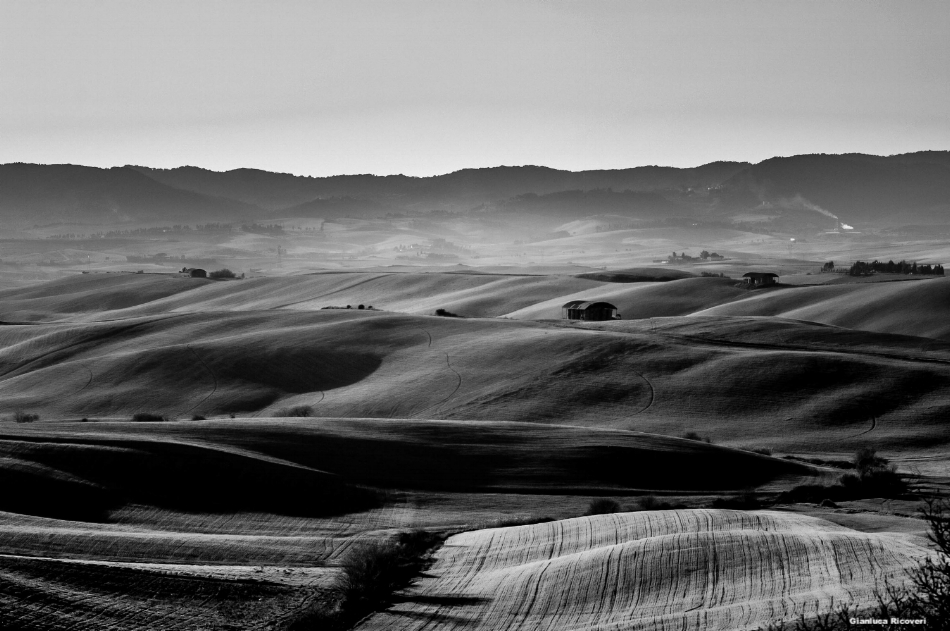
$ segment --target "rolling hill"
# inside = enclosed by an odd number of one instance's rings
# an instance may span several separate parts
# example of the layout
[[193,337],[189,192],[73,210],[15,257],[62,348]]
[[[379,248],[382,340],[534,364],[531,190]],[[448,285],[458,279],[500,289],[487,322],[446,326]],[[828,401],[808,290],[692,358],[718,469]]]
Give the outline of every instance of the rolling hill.
[[[154,412],[175,416],[236,414],[267,417],[291,406],[312,406],[314,416],[516,421],[623,429],[673,435],[700,428],[719,443],[814,450],[832,435],[843,450],[871,443],[897,452],[936,448],[950,439],[941,420],[946,412],[950,354],[945,342],[762,318],[676,316],[584,324],[522,319],[446,318],[376,310],[320,309],[326,302],[420,289],[419,300],[430,291],[474,305],[497,312],[517,301],[535,302],[540,294],[564,291],[564,282],[597,287],[596,296],[617,299],[622,309],[684,312],[749,293],[713,277],[657,283],[603,283],[571,278],[443,274],[413,275],[363,273],[325,275],[217,283],[169,276],[107,275],[108,282],[87,275],[68,293],[69,283],[4,292],[5,320],[26,315],[59,322],[0,326],[0,392],[10,412],[19,408],[49,416],[95,417]],[[125,306],[137,293],[131,277],[156,298],[136,306],[107,310],[102,305]],[[764,292],[748,302],[800,292],[817,287]],[[562,298],[542,300],[537,318],[557,309]],[[942,281],[890,284],[937,287]]]
[[950,308],[950,279],[935,278],[922,281],[802,287],[774,292],[756,294],[744,299],[696,311],[693,315],[782,317],[876,332],[905,334],[950,340],[950,321],[937,315],[947,313]]
[[593,300],[605,300],[617,306],[623,318],[634,319],[690,315],[718,304],[731,302],[747,296],[748,291],[735,287],[735,280],[724,278],[692,278],[665,282],[617,283],[573,292],[507,313],[506,317],[517,319],[559,319],[561,315],[561,306],[570,299]]
[[[416,528],[461,532],[448,539],[433,567],[391,608],[361,622],[361,629],[752,629],[845,601],[867,604],[883,578],[901,579],[903,571],[930,553],[917,536],[924,526],[907,516],[880,515],[881,499],[857,500],[841,507],[798,506],[829,521],[794,513],[707,509],[715,496],[740,499],[750,489],[767,499],[800,484],[828,484],[842,475],[843,458],[868,447],[877,449],[903,469],[946,475],[950,429],[950,341],[856,328],[901,329],[901,313],[943,309],[945,280],[744,290],[734,280],[664,274],[666,282],[615,282],[645,270],[619,270],[594,276],[364,271],[220,281],[185,278],[174,274],[85,274],[0,292],[0,620],[14,620],[22,629],[266,628],[327,597],[340,561],[361,545]],[[579,517],[593,498],[654,495],[700,508]],[[570,297],[608,298],[620,305],[626,320],[578,323],[558,319],[560,303]],[[943,335],[942,320],[915,320],[922,334]],[[15,423],[7,416],[17,410],[40,414],[40,421]],[[835,326],[791,318],[853,318]],[[168,420],[130,420],[136,412],[166,415]],[[470,317],[434,317],[437,307]],[[886,511],[914,510],[887,500]]]
[[828,610],[844,599],[860,607],[876,604],[875,589],[885,578],[897,584],[907,580],[904,571],[929,554],[922,541],[891,534],[861,533],[818,519],[776,512],[744,512],[696,510],[614,514],[580,518],[544,524],[477,531],[452,536],[438,554],[434,566],[393,608],[373,615],[356,627],[361,631],[417,631],[436,623],[440,630],[500,631],[518,629],[565,631],[651,630],[726,631],[752,630]]
[[34,287],[0,291],[0,320],[37,321],[85,316],[91,319],[130,317],[178,312],[287,310],[314,311],[328,306],[365,305],[387,310],[419,314],[432,314],[440,307],[468,317],[494,317],[565,293],[596,288],[605,283],[564,275],[390,272],[331,272],[278,278],[256,278],[243,281],[219,283],[164,274],[90,274],[70,277]]

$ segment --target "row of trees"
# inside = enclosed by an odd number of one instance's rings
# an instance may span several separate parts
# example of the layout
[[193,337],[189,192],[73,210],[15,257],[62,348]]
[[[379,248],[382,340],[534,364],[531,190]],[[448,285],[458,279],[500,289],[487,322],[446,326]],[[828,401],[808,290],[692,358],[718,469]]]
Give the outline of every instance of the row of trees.
[[193,226],[177,224],[169,226],[151,227],[90,233],[70,233],[51,235],[46,238],[50,239],[74,239],[103,238],[146,237],[174,234],[209,233],[232,232],[233,228],[230,224],[220,223],[208,223]]
[[[864,276],[876,273],[888,273],[922,275],[931,275],[944,276],[944,267],[939,264],[932,265],[928,264],[923,264],[919,265],[915,262],[909,263],[904,260],[896,263],[893,261],[884,262],[875,260],[869,263],[862,261],[855,261],[849,269],[849,274],[853,276]],[[833,262],[829,262],[826,266],[830,264],[833,270]]]
[[243,231],[256,234],[269,235],[275,236],[284,234],[284,227],[278,224],[263,224],[253,223],[240,226]]

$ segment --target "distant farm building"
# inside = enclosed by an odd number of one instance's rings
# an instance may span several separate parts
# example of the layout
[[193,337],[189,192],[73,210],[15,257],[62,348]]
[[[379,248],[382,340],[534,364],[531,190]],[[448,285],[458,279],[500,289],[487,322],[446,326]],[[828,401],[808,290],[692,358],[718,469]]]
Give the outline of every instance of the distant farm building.
[[774,273],[748,272],[743,275],[747,284],[752,287],[758,287],[776,285],[778,281],[778,275]]
[[576,300],[564,304],[562,308],[562,319],[592,321],[620,320],[621,317],[616,306],[606,302],[595,302]]

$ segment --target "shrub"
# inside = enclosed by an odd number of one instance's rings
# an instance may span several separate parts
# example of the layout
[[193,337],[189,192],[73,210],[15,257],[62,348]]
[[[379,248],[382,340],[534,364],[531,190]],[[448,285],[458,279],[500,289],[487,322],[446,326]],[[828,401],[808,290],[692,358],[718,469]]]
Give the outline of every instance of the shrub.
[[357,309],[362,310],[366,309],[364,304],[359,304],[357,308]]
[[206,417],[202,415],[196,415],[198,414],[191,416],[191,420],[196,421],[206,420]]
[[443,308],[440,308],[435,311],[435,315],[445,317],[459,317],[457,314],[450,312]]
[[591,501],[585,515],[586,516],[617,513],[622,512],[622,508],[620,504],[614,500],[607,498],[598,498]]
[[335,603],[318,603],[299,614],[286,628],[293,630],[318,629],[324,630],[348,629],[368,614],[391,604],[395,592],[407,586],[427,565],[430,551],[442,541],[443,537],[437,534],[419,530],[401,533],[394,539],[384,542],[371,542],[354,548],[342,561],[342,571],[331,590],[335,597]]
[[689,440],[711,443],[711,441],[708,437],[704,437],[700,436],[697,432],[692,431],[688,431],[682,435],[682,438]]
[[362,611],[371,611],[376,603],[383,603],[388,599],[398,586],[404,554],[399,545],[394,542],[374,542],[360,546],[348,555],[344,562],[342,579],[336,587],[341,593],[342,599],[350,608]]
[[754,494],[750,492],[745,492],[737,496],[731,497],[718,497],[712,503],[712,508],[720,508],[742,510],[753,510],[761,508],[762,504]]
[[857,451],[852,461],[855,468],[861,471],[885,466],[889,462],[885,458],[877,456],[876,450],[869,448],[865,448]]
[[638,499],[638,505],[639,509],[644,511],[657,510],[661,510],[661,508],[665,503],[660,501],[654,496],[645,496]]
[[773,456],[773,449],[769,447],[740,447],[741,450],[762,455],[769,456]]
[[136,413],[131,417],[131,421],[136,422],[164,422],[170,420],[166,417],[161,415],[151,413],[139,412],[141,413]]
[[847,474],[841,477],[841,484],[855,499],[859,498],[876,497],[890,498],[899,497],[907,492],[908,488],[907,483],[901,475],[897,473],[896,466],[890,465],[863,470],[857,474]]
[[777,500],[781,502],[820,502],[826,499],[833,501],[851,500],[878,497],[885,498],[896,498],[905,495],[909,489],[907,482],[902,475],[898,473],[895,466],[889,465],[887,459],[877,456],[875,450],[863,449],[856,454],[851,464],[857,469],[856,473],[849,473],[842,476],[837,484],[827,486],[817,485],[806,485],[798,486],[781,494]]
[[313,410],[312,406],[306,405],[301,405],[297,406],[294,406],[277,410],[275,415],[281,417],[296,417],[300,418],[311,417],[313,416]]
[[35,422],[39,420],[39,415],[34,413],[29,413],[19,410],[14,412],[13,416],[13,420],[18,423],[30,423]]
[[235,273],[230,270],[226,268],[221,269],[213,271],[208,273],[208,278],[215,279],[232,279],[236,277]]

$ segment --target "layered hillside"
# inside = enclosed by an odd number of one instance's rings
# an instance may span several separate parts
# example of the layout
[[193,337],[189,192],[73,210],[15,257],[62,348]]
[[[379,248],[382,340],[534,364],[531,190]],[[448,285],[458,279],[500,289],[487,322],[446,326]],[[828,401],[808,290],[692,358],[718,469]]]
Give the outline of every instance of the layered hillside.
[[[623,429],[673,435],[700,428],[717,442],[813,450],[833,436],[843,450],[874,443],[895,450],[936,448],[950,440],[944,419],[950,399],[950,347],[939,341],[753,318],[661,318],[583,325],[522,320],[449,318],[352,309],[317,310],[255,309],[245,305],[234,310],[167,312],[119,318],[126,310],[100,312],[72,322],[0,326],[0,393],[9,410],[24,409],[46,416],[105,417],[151,412],[180,417],[234,413],[243,416],[272,416],[287,407],[310,406],[313,416],[521,421]],[[154,301],[182,300],[201,291],[201,287]],[[644,286],[649,289],[709,279],[691,279]],[[245,282],[211,284],[240,288]]]
[[935,278],[922,281],[839,285],[793,288],[776,292],[756,293],[743,299],[696,311],[693,315],[781,317],[878,332],[904,334],[943,339],[950,339],[950,320],[941,316],[950,310],[950,278]]

